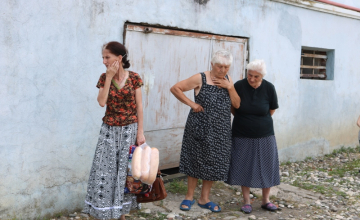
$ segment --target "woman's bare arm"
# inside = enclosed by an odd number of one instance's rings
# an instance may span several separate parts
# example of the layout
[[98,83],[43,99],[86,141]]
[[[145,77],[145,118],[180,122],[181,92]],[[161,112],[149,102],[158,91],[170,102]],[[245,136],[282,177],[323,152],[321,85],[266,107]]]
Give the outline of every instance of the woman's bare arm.
[[143,112],[142,99],[142,95],[141,88],[137,88],[135,91],[135,96],[137,115],[138,121],[137,140],[137,144],[140,145],[144,143],[145,143],[145,139],[143,125]]
[[228,74],[229,79],[228,81],[225,77],[222,79],[218,79],[216,78],[212,79],[215,85],[220,87],[225,88],[227,89],[230,97],[232,106],[236,109],[237,109],[241,106],[240,105],[241,100],[234,87],[234,84],[230,76]]
[[98,101],[100,106],[103,107],[106,105],[108,97],[112,78],[115,76],[119,68],[119,62],[117,61],[115,61],[111,66],[107,68],[106,75],[106,79],[103,87],[99,89],[99,95],[98,93],[97,101]]
[[270,109],[270,114],[272,117],[273,113],[274,115],[275,109],[274,110]]
[[187,97],[185,96],[184,92],[187,91],[201,87],[201,75],[199,74],[195,74],[189,78],[179,82],[172,86],[170,90],[171,92],[178,100],[192,108],[194,112],[198,112],[203,111],[203,110],[202,106],[192,101]]
[[241,99],[238,94],[234,87],[234,84],[230,76],[229,77],[229,78],[231,86],[227,88],[229,89],[228,90],[230,97],[232,105],[235,109],[238,109],[240,107]]
[[101,107],[104,107],[106,105],[109,93],[110,86],[111,82],[111,79],[106,78],[105,83],[103,88],[102,86],[99,90],[99,93],[97,99],[98,102]]

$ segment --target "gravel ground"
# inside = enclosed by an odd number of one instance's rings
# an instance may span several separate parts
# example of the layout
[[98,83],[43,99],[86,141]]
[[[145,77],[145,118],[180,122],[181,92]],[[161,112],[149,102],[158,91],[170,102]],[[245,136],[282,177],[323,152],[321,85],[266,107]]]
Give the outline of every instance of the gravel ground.
[[[239,211],[242,204],[240,187],[230,186],[221,182],[216,182],[213,187],[211,194],[211,200],[221,205],[222,209],[222,213],[211,213],[210,211],[200,208],[195,204],[189,212],[184,212],[179,210],[179,205],[183,198],[186,191],[186,181],[180,180],[165,184],[168,191],[168,196],[165,200],[152,203],[143,204],[143,209],[131,212],[126,218],[130,220],[145,219],[153,220],[174,219],[191,219],[208,220],[223,219],[225,220],[266,219],[347,219],[360,220],[360,147],[355,148],[341,148],[328,155],[315,158],[307,158],[303,161],[291,162],[285,162],[280,165],[281,181],[281,185],[271,189],[271,201],[279,207],[279,211],[273,212],[265,211],[260,208],[261,202],[261,189],[252,189],[252,200],[253,212],[247,215]],[[49,218],[52,219],[72,220],[79,219],[95,219],[84,214],[78,213],[64,216],[57,215],[57,218]],[[195,199],[199,197],[200,193],[201,181],[195,192]]]

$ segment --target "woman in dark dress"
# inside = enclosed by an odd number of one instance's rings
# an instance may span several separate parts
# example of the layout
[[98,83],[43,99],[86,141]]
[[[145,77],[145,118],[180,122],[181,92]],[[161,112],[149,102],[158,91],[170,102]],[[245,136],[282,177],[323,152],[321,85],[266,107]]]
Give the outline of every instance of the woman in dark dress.
[[233,143],[232,141],[231,161],[227,183],[231,185],[240,185],[242,189],[244,204],[241,209],[244,213],[249,213],[253,210],[250,201],[250,187],[257,188],[262,188],[262,208],[268,210],[273,211],[277,209],[275,205],[271,203],[269,199],[270,187],[280,184],[278,152],[274,132],[272,116],[278,107],[277,96],[274,85],[262,78],[266,73],[266,67],[263,60],[255,60],[247,65],[247,78],[241,80],[235,83],[235,88],[241,99],[240,107],[231,109],[234,116],[232,131]]
[[[222,50],[214,53],[211,62],[212,69],[193,76],[174,85],[171,90],[175,97],[185,104],[190,106],[191,108],[185,127],[182,145],[179,168],[180,172],[188,175],[188,190],[186,195],[180,206],[180,210],[189,211],[195,202],[193,196],[198,178],[203,180],[201,196],[198,200],[198,206],[209,209],[214,212],[221,212],[220,206],[210,201],[209,196],[213,181],[223,181],[227,179],[228,170],[230,161],[231,139],[231,106],[239,108],[240,99],[235,90],[231,78],[227,74],[233,59],[231,54],[227,51]],[[195,102],[186,97],[183,92],[191,90],[194,90]]]

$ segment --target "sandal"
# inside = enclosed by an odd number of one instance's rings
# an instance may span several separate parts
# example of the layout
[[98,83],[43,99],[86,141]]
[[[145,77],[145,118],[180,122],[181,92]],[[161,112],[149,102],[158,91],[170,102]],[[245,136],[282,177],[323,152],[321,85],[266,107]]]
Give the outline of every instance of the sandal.
[[245,213],[246,214],[248,214],[252,212],[252,208],[251,204],[245,204],[245,205],[241,207],[241,211]]
[[263,205],[261,205],[261,209],[262,208],[269,211],[276,211],[278,209],[277,206],[270,202],[268,203],[267,203]]
[[[195,203],[195,199],[191,201],[189,200],[183,200],[181,204],[180,205],[180,210],[184,211],[188,211],[190,210],[192,205]],[[181,206],[184,205],[189,207],[187,208],[185,208]]]
[[[202,208],[208,209],[212,211],[213,212],[220,212],[221,210],[220,206],[210,201],[211,202],[205,203],[207,204],[202,205],[198,203],[198,205]],[[215,210],[215,207],[218,207],[218,210]]]

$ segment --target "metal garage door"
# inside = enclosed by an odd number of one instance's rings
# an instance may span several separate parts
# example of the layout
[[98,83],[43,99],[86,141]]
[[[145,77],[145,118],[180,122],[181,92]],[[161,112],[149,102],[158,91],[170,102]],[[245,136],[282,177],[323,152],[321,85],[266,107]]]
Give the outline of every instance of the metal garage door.
[[[183,31],[133,25],[129,24],[125,26],[125,37],[124,41],[129,53],[129,57],[131,65],[131,70],[140,74],[144,82],[143,90],[144,122],[144,130],[147,143],[152,147],[157,147],[160,151],[160,168],[164,169],[178,166],[179,162],[183,131],[190,108],[177,100],[170,92],[170,87],[179,81],[187,78],[199,72],[209,70],[210,68],[210,61],[212,52],[222,48],[230,51],[234,57],[234,61],[229,73],[234,81],[242,79],[245,73],[247,39]],[[185,94],[193,101],[193,92],[190,91]]]

